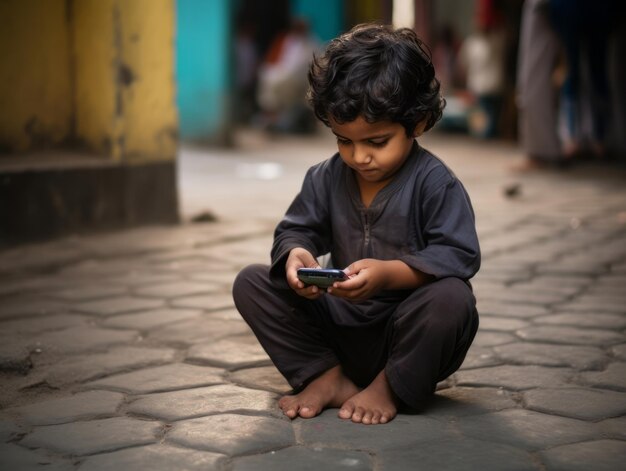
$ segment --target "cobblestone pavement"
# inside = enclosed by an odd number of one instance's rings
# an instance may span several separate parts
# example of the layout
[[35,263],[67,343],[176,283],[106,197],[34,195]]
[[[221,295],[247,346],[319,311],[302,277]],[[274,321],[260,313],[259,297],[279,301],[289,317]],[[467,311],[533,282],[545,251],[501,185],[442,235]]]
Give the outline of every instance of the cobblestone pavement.
[[461,370],[443,384],[430,405],[421,415],[402,414],[385,426],[365,426],[340,421],[333,409],[312,420],[282,418],[275,401],[288,388],[233,307],[229,286],[238,270],[247,263],[267,261],[273,227],[297,190],[307,166],[332,152],[333,143],[326,138],[263,140],[248,135],[236,151],[204,151],[188,148],[181,153],[182,208],[186,218],[205,209],[214,211],[219,222],[137,229],[18,247],[0,252],[0,470],[91,470],[281,470],[306,469],[401,470],[611,470],[624,469],[626,456],[626,171],[623,167],[587,165],[563,171],[544,171],[516,177],[506,169],[521,158],[519,151],[506,144],[485,145],[462,137],[433,135],[424,142],[443,157],[466,184],[474,203],[484,255],[483,268],[474,281],[481,318],[480,331]]

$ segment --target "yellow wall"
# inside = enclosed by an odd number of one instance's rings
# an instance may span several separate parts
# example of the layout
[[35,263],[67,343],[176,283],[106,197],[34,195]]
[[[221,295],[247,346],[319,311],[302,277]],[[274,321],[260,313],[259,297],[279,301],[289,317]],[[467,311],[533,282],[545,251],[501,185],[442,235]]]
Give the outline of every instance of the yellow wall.
[[128,163],[174,159],[176,150],[176,126],[174,67],[174,0],[2,0],[0,4],[0,16],[4,23],[0,35],[0,145],[16,151],[22,151],[39,147],[43,143],[25,132],[27,122],[35,122],[49,143],[56,144],[66,139],[77,140],[90,149],[113,160]]
[[2,22],[0,29],[0,147],[4,150],[24,151],[34,146],[56,144],[65,139],[71,131],[72,100],[69,47],[69,32],[67,26],[66,0],[2,0],[0,4],[0,18]]
[[76,112],[77,137],[99,151],[108,153],[113,159],[128,162],[173,158],[176,150],[176,125],[174,75],[174,0],[80,0],[75,3],[74,47],[76,60],[77,107]]

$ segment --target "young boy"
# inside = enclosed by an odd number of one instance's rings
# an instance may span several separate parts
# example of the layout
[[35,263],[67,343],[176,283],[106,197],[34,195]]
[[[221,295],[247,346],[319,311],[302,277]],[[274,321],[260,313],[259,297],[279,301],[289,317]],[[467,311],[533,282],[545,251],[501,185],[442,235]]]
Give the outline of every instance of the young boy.
[[[297,393],[280,398],[279,405],[285,416],[311,418],[327,407],[339,407],[339,417],[366,424],[386,423],[394,418],[400,405],[418,408],[440,382],[459,368],[479,326],[473,293],[467,280],[479,270],[480,254],[471,204],[463,186],[440,160],[418,145],[415,139],[438,121],[444,105],[428,52],[412,30],[376,25],[360,25],[330,43],[323,56],[314,58],[309,73],[309,99],[318,118],[336,134],[339,153],[308,170],[301,190],[275,231],[271,266],[253,265],[241,271],[232,288],[236,306],[280,371]],[[333,267],[343,268],[349,278],[325,290],[298,281],[297,268],[319,268],[317,257],[330,253]]]

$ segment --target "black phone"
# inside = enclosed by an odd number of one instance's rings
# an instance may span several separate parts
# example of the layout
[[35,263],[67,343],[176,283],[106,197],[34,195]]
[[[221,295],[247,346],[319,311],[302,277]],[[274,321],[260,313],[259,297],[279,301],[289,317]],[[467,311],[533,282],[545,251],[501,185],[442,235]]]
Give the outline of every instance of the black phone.
[[342,281],[348,279],[347,275],[342,270],[336,269],[323,269],[301,268],[297,270],[297,275],[300,280],[306,284],[313,285],[323,288],[327,288],[333,285],[337,281]]

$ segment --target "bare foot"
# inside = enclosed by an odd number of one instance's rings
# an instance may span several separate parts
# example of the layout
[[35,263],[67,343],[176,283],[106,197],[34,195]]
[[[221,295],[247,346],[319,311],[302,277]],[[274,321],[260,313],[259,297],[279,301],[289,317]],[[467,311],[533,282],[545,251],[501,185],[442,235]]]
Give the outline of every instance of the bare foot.
[[343,373],[340,366],[336,366],[327,371],[314,380],[299,393],[295,395],[283,396],[279,401],[279,406],[285,415],[292,419],[298,416],[305,418],[311,418],[321,413],[324,408],[329,407],[338,407],[351,397],[358,393],[359,389]]
[[384,424],[390,421],[396,416],[398,400],[389,385],[384,369],[367,388],[348,399],[342,406],[338,414],[341,419],[351,419],[353,422],[367,424]]

